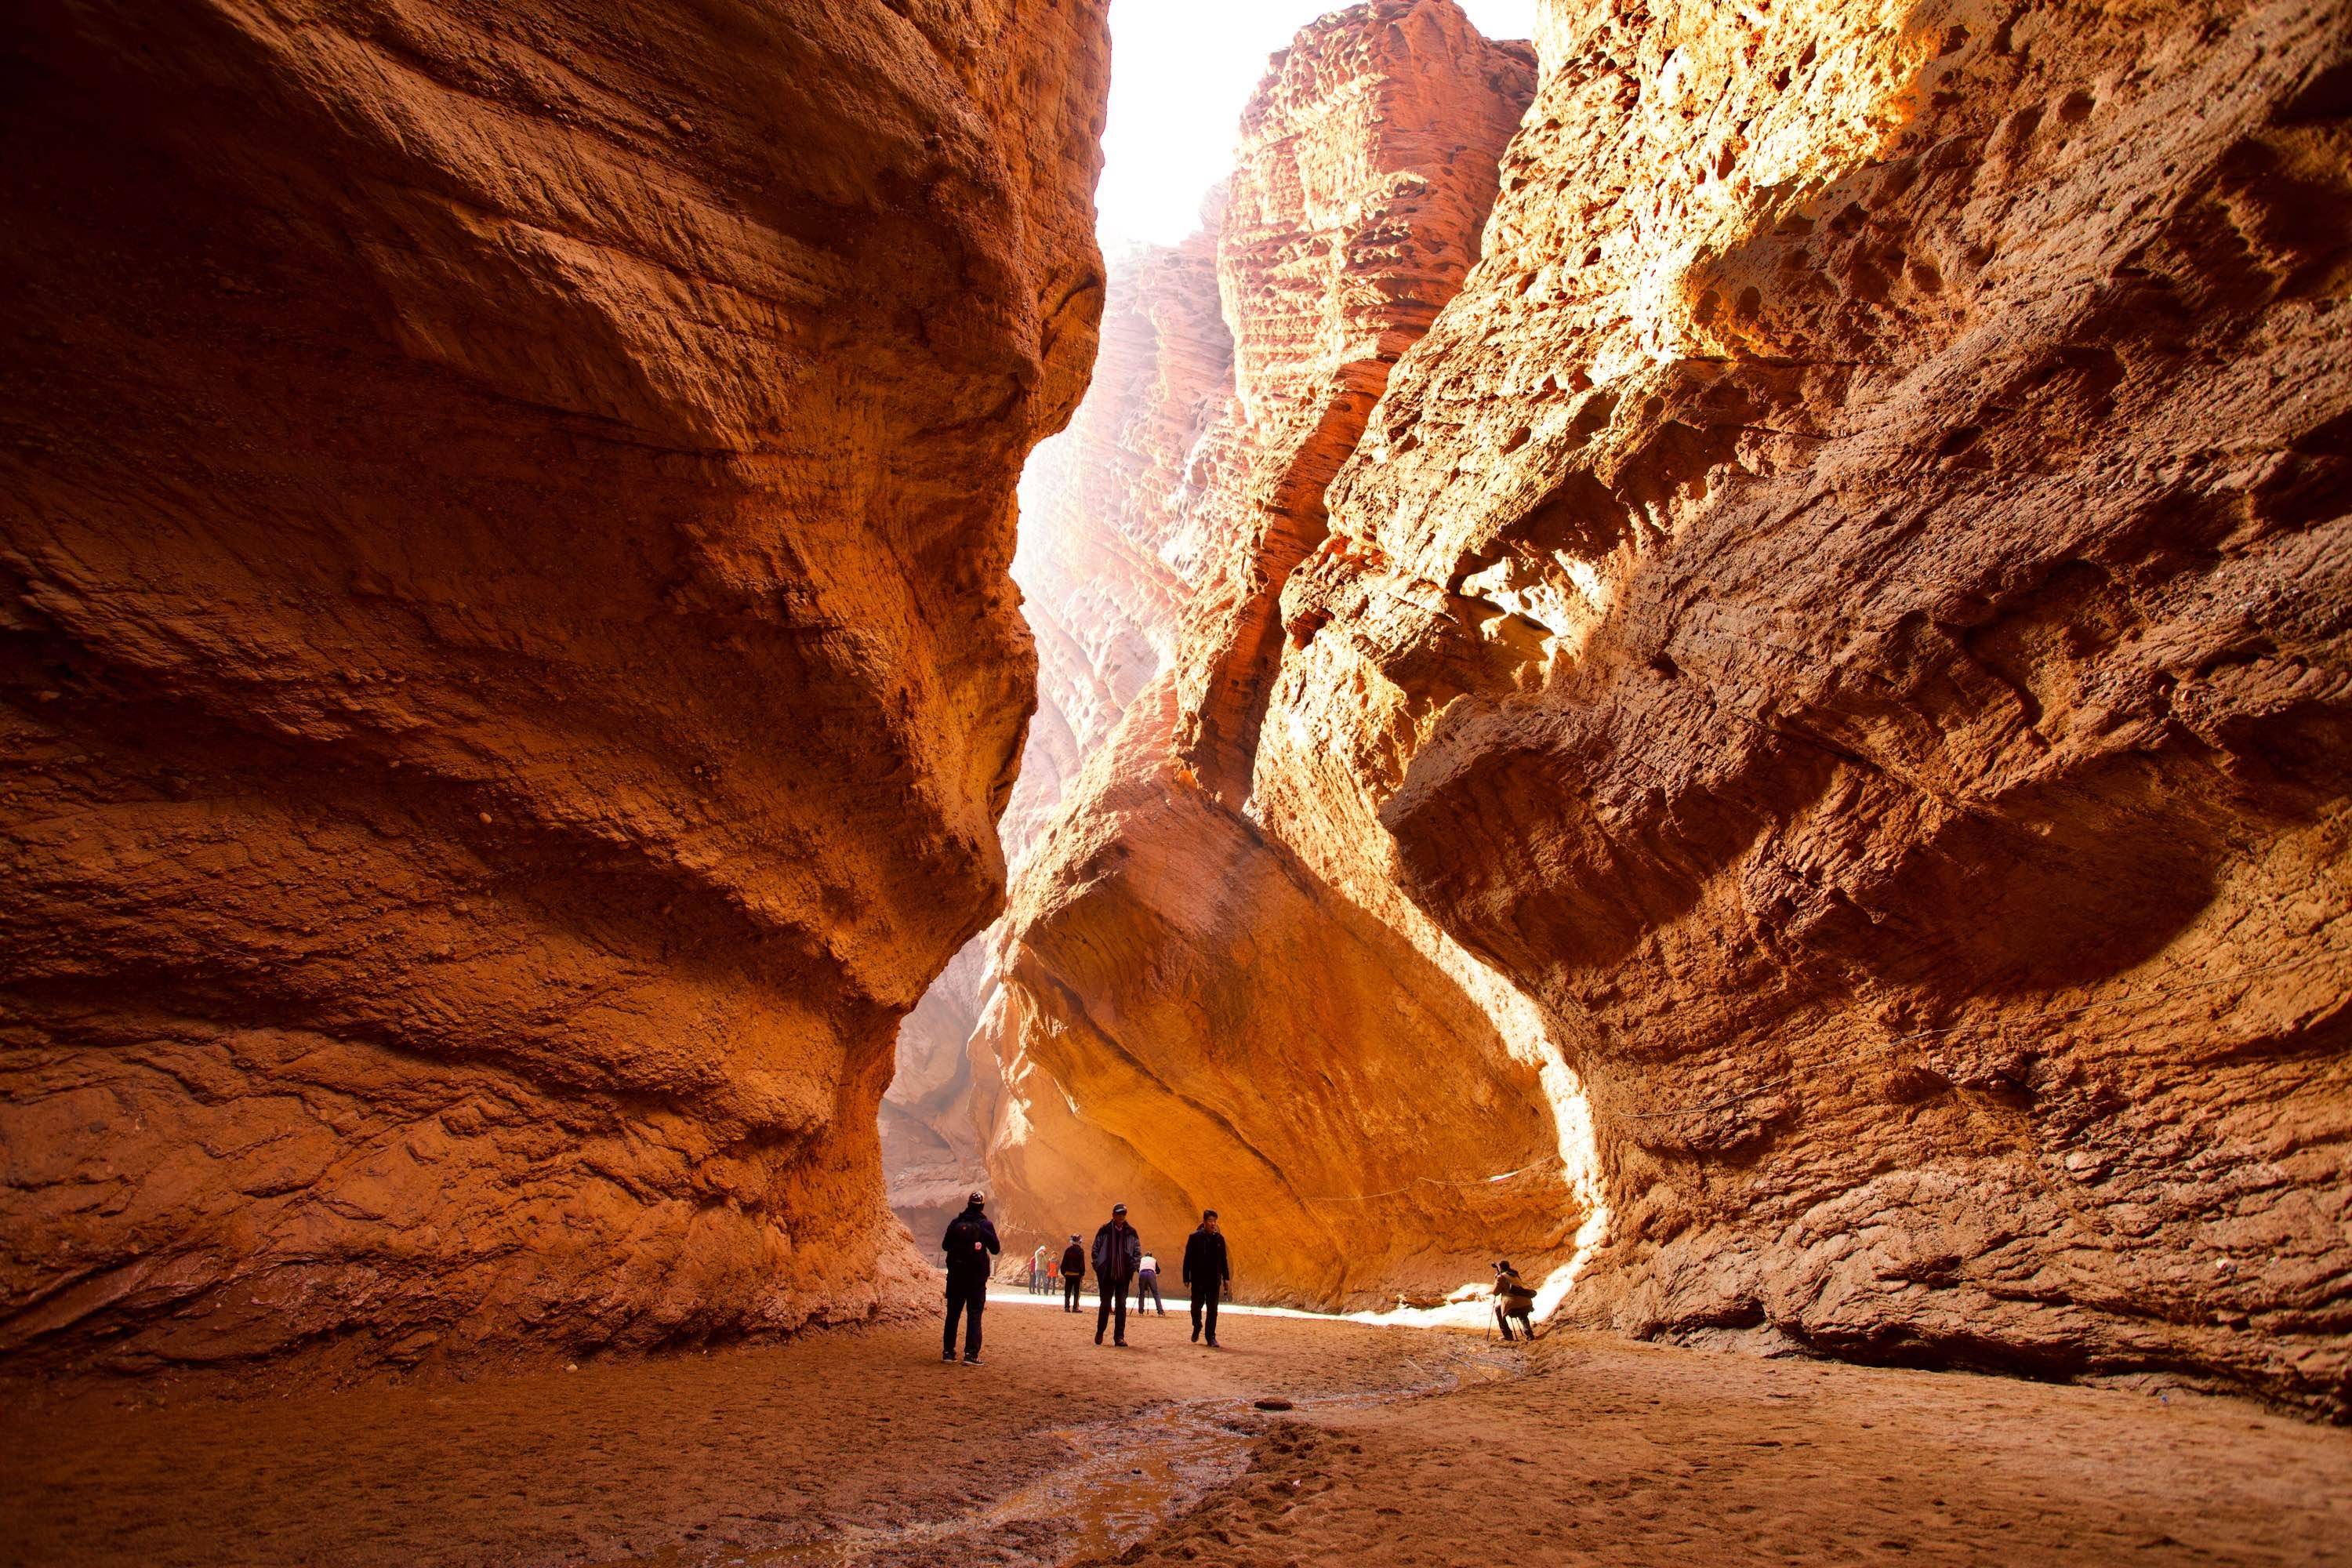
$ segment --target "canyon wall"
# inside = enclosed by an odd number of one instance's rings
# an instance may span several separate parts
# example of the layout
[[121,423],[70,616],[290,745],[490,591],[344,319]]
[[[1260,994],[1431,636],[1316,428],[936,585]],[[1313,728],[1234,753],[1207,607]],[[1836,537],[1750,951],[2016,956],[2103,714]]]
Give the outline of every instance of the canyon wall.
[[972,1192],[988,1186],[979,1126],[972,1110],[976,1090],[969,1043],[978,1026],[982,997],[990,984],[986,931],[961,948],[910,1011],[900,1020],[895,1037],[893,1073],[878,1108],[881,1152],[887,1205],[912,1233],[919,1252],[927,1254]]
[[923,1288],[883,1203],[875,1120],[898,1018],[1002,902],[996,819],[1013,789],[1035,662],[1008,574],[1022,459],[1076,404],[1091,361],[1102,280],[1089,229],[1108,55],[1100,0],[660,5],[99,4],[26,8],[0,27],[5,258],[16,338],[0,378],[4,910],[0,908],[0,1352],[17,1369],[215,1363],[306,1350],[335,1367],[523,1344],[581,1351],[862,1319]]
[[2352,372],[2347,372],[2352,74],[2337,5],[1913,4],[1778,7],[1755,18],[1701,5],[1553,6],[1541,90],[1507,156],[1481,268],[1399,371],[1330,497],[1331,534],[1285,591],[1288,647],[1254,778],[1267,825],[1319,868],[1388,854],[1410,899],[1540,1005],[1587,1096],[1611,1223],[1571,1310],[1628,1331],[2059,1374],[2171,1370],[2345,1412],[2352,1374],[2352,924],[2345,794],[2352,735]]
[[1233,347],[1233,387],[1216,421],[1180,449],[1162,446],[1151,471],[1184,475],[1158,550],[1183,586],[1183,608],[1165,670],[1129,701],[1017,879],[973,1055],[996,1062],[1003,1083],[981,1099],[1001,1215],[1024,1240],[1089,1230],[1123,1200],[1150,1243],[1170,1255],[1205,1205],[1228,1213],[1243,1289],[1255,1299],[1377,1305],[1457,1288],[1500,1248],[1538,1266],[1565,1256],[1578,1224],[1538,1053],[1498,1026],[1465,977],[1333,887],[1244,811],[1251,759],[1276,667],[1282,583],[1324,533],[1321,492],[1355,443],[1391,368],[1471,269],[1500,157],[1533,88],[1531,50],[1482,39],[1451,0],[1382,0],[1323,17],[1276,59],[1242,123],[1238,163],[1217,219],[1215,271]]
[[[1336,1306],[1476,1278],[1473,1249],[1538,1253],[1570,1319],[1633,1334],[2065,1376],[2164,1373],[2352,1413],[2352,868],[2345,857],[2352,730],[2351,27],[2335,4],[1705,4],[1584,0],[1545,7],[1535,100],[1506,152],[1472,269],[1416,285],[1386,361],[1330,354],[1317,326],[1382,310],[1378,279],[1341,271],[1324,308],[1253,329],[1315,266],[1252,268],[1251,231],[1221,247],[1243,402],[1330,412],[1303,443],[1247,430],[1251,464],[1162,687],[1138,701],[1015,889],[989,1032],[1004,1066],[990,1161],[1019,1205],[1076,1224],[1118,1191],[1164,1233],[1204,1201],[1224,1208],[1248,1289]],[[1310,210],[1410,243],[1356,194]],[[1360,6],[1323,26],[1362,32],[1439,6]],[[1235,210],[1274,216],[1250,161],[1235,178]],[[1355,57],[1362,94],[1387,90],[1394,70]]]
[[1203,486],[1203,444],[1234,397],[1234,341],[1223,315],[1215,238],[1225,204],[1220,191],[1204,212],[1204,227],[1177,247],[1135,247],[1110,259],[1095,378],[1069,428],[1042,443],[1022,478],[1021,543],[1013,568],[1039,649],[1039,715],[1003,830],[1009,858],[1017,859],[1040,836],[1084,759],[1104,742],[1151,678],[1172,659],[1181,611],[1199,584],[1192,501]]
[[[1129,247],[1108,258],[1097,356],[1087,395],[1066,429],[1040,443],[1021,476],[1020,542],[1012,568],[1038,649],[1037,706],[1000,834],[1008,861],[1017,868],[1045,830],[1081,766],[1172,653],[1177,621],[1197,564],[1183,547],[1189,498],[1200,489],[1199,447],[1233,396],[1233,343],[1222,313],[1214,258],[1221,194],[1203,214],[1207,226],[1177,247]],[[991,1102],[981,1088],[996,1070],[992,1051],[972,1048],[979,1020],[994,991],[994,926],[959,953],[899,1027],[895,1076],[883,1100],[884,1156],[892,1205],[927,1250],[969,1191],[992,1185],[981,1151]]]

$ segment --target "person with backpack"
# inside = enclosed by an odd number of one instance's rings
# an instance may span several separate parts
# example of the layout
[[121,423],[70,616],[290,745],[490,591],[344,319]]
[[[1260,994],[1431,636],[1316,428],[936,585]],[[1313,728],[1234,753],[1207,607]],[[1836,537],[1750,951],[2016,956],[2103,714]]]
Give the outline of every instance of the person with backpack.
[[946,1308],[942,1361],[953,1363],[959,1315],[965,1319],[964,1364],[981,1365],[982,1319],[992,1258],[1002,1251],[993,1224],[983,1215],[984,1194],[975,1191],[969,1195],[966,1208],[949,1224],[941,1242],[947,1268]]
[[1139,1235],[1126,1218],[1127,1205],[1115,1204],[1110,1219],[1097,1230],[1093,1243],[1092,1260],[1097,1277],[1099,1303],[1096,1344],[1100,1345],[1116,1312],[1115,1346],[1123,1348],[1127,1310],[1127,1292],[1140,1263],[1141,1247]]
[[1202,1223],[1187,1239],[1182,1267],[1182,1279],[1190,1288],[1193,1342],[1202,1341],[1205,1316],[1206,1344],[1217,1349],[1217,1307],[1232,1279],[1227,1245],[1219,1226],[1216,1210],[1204,1210]]
[[1064,1289],[1065,1311],[1074,1313],[1080,1311],[1080,1289],[1087,1261],[1087,1255],[1078,1234],[1073,1233],[1060,1260],[1061,1275]]

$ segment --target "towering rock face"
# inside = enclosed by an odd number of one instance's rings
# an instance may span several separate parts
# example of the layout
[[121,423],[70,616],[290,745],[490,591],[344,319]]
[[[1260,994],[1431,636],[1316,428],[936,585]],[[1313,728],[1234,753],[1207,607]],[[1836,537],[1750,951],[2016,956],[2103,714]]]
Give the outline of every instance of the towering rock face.
[[1878,5],[1559,5],[1547,13],[1540,92],[1507,156],[1480,268],[1398,370],[1328,498],[1331,534],[1283,594],[1288,639],[1252,775],[1265,827],[1325,878],[1357,888],[1386,862],[1414,905],[1538,1004],[1588,1098],[1610,1230],[1571,1302],[1636,1334],[1725,1335],[1843,1353],[2045,1371],[2184,1370],[2346,1412],[2352,1391],[2352,882],[2345,791],[2352,752],[2352,69],[2342,8],[2329,5],[1927,4]]
[[[1095,375],[1069,427],[1041,444],[1022,473],[1020,544],[1013,567],[1039,651],[1037,700],[1017,782],[999,829],[1008,860],[1017,866],[1041,837],[1087,756],[1100,746],[1146,684],[1171,656],[1179,612],[1192,587],[1179,546],[1189,500],[1199,489],[1195,451],[1233,395],[1233,342],[1221,313],[1213,226],[1173,247],[1138,247],[1110,258]],[[884,1157],[894,1208],[926,1245],[949,1218],[939,1207],[989,1182],[981,1150],[990,1101],[981,1089],[995,1073],[993,1054],[970,1048],[993,989],[993,927],[959,954],[899,1027],[895,1076],[883,1101]]]
[[1007,575],[1021,459],[1076,403],[1091,357],[1101,283],[1088,228],[1107,52],[1099,0],[943,0],[909,14],[881,3],[562,5],[105,4],[26,8],[5,23],[2,249],[17,339],[1,375],[5,907],[0,912],[1,1349],[17,1366],[215,1361],[315,1345],[352,1363],[525,1339],[585,1348],[862,1316],[912,1287],[881,1195],[874,1121],[897,1019],[1002,898],[994,820],[1011,792],[1034,663]]
[[[1391,226],[1315,178],[1383,167],[1377,133],[1332,160],[1352,104],[1445,76],[1383,51],[1446,23],[1443,5],[1362,6],[1308,31],[1255,109],[1219,257],[1237,345],[1236,409],[1195,456],[1208,484],[1169,552],[1204,563],[1172,668],[1136,703],[1018,886],[983,1033],[999,1053],[991,1164],[1041,1230],[1124,1195],[1161,1235],[1218,1202],[1260,1289],[1334,1304],[1444,1285],[1477,1245],[1558,1260],[1570,1313],[1629,1331],[2069,1375],[2165,1370],[2352,1411],[2352,868],[2346,863],[2352,752],[2352,39],[2335,5],[1799,4],[1763,10],[1595,0],[1546,9],[1536,100],[1506,153],[1477,266],[1390,288],[1349,259],[1375,237],[1398,258],[1445,253],[1442,159],[1422,158],[1423,216]],[[1473,137],[1451,174],[1478,242]]]
[[1564,1183],[1544,1060],[1533,1040],[1498,1026],[1466,956],[1402,933],[1266,834],[1244,808],[1253,751],[1280,651],[1279,595],[1286,577],[1323,535],[1322,490],[1353,446],[1391,367],[1469,272],[1505,145],[1533,88],[1529,50],[1482,39],[1450,0],[1383,0],[1324,17],[1278,58],[1248,111],[1219,230],[1215,267],[1234,352],[1233,390],[1217,422],[1183,449],[1181,505],[1159,549],[1191,590],[1171,666],[1126,708],[1113,740],[1088,762],[1061,816],[1018,878],[979,1042],[1004,1079],[992,1099],[989,1163],[1009,1217],[1024,1237],[1092,1227],[1113,1201],[1127,1201],[1148,1240],[1171,1252],[1204,1205],[1228,1212],[1247,1288],[1259,1298],[1364,1304],[1444,1294],[1476,1275],[1497,1246],[1537,1264],[1564,1256],[1580,1214]]

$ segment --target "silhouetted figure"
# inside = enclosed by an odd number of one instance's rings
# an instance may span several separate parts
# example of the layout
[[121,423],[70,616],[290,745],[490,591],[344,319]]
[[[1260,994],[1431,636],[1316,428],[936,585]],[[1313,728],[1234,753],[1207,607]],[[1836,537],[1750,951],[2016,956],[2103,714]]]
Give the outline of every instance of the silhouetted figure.
[[1232,1279],[1227,1245],[1219,1226],[1216,1210],[1204,1211],[1202,1222],[1187,1239],[1182,1266],[1182,1279],[1190,1288],[1193,1342],[1202,1340],[1204,1326],[1208,1347],[1217,1348],[1217,1307]]
[[1496,1279],[1493,1295],[1495,1318],[1506,1342],[1512,1342],[1514,1321],[1529,1343],[1536,1337],[1531,1318],[1537,1294],[1506,1259],[1496,1263]]
[[947,1227],[941,1244],[947,1267],[946,1309],[942,1360],[952,1363],[956,1359],[955,1345],[959,1315],[965,1319],[964,1363],[981,1365],[983,1310],[992,1258],[1001,1251],[997,1232],[983,1213],[984,1196],[976,1191],[969,1195],[967,1206]]
[[1159,1316],[1166,1316],[1158,1284],[1158,1267],[1156,1256],[1147,1250],[1141,1256],[1135,1284],[1135,1309],[1139,1315],[1143,1309],[1145,1296],[1148,1290]]
[[1064,1289],[1065,1311],[1074,1313],[1080,1311],[1080,1291],[1087,1261],[1087,1255],[1078,1234],[1073,1233],[1061,1258],[1061,1274]]
[[1138,1269],[1142,1256],[1139,1237],[1127,1219],[1125,1204],[1116,1204],[1110,1219],[1096,1232],[1091,1258],[1097,1277],[1099,1304],[1096,1344],[1101,1344],[1104,1333],[1116,1314],[1115,1345],[1123,1347],[1127,1310],[1127,1290]]

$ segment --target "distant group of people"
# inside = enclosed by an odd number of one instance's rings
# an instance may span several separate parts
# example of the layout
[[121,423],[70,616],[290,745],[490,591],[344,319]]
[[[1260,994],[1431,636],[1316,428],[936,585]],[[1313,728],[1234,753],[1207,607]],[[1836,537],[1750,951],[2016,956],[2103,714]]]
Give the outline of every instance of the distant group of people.
[[[1147,1294],[1157,1315],[1166,1315],[1158,1283],[1159,1263],[1128,1219],[1128,1206],[1121,1202],[1095,1234],[1090,1250],[1075,1232],[1057,1258],[1042,1244],[1028,1260],[1028,1287],[1032,1294],[1049,1294],[1059,1285],[1065,1312],[1081,1312],[1081,1286],[1090,1266],[1097,1287],[1097,1344],[1110,1331],[1114,1346],[1125,1347],[1129,1290],[1140,1315]],[[996,1229],[985,1213],[985,1195],[975,1191],[943,1235],[941,1246],[947,1260],[947,1305],[941,1360],[955,1363],[959,1321],[964,1325],[963,1363],[980,1365],[986,1288],[1001,1247]],[[1215,1209],[1209,1209],[1185,1242],[1181,1276],[1190,1290],[1193,1341],[1218,1349],[1217,1310],[1232,1281],[1230,1256]],[[1538,1294],[1507,1260],[1495,1263],[1494,1318],[1505,1341],[1535,1339],[1533,1314]]]
[[[1127,1205],[1114,1204],[1109,1219],[1096,1232],[1090,1250],[1075,1232],[1057,1258],[1041,1245],[1029,1259],[1028,1282],[1032,1294],[1049,1294],[1058,1283],[1066,1312],[1081,1312],[1081,1286],[1090,1265],[1096,1279],[1098,1303],[1096,1344],[1110,1331],[1114,1347],[1125,1347],[1129,1291],[1140,1315],[1147,1294],[1157,1315],[1166,1316],[1159,1284],[1159,1263],[1128,1219]],[[941,1237],[949,1275],[942,1361],[955,1362],[959,1321],[964,1325],[963,1363],[981,1365],[982,1318],[993,1258],[1002,1252],[997,1232],[986,1215],[984,1195],[975,1191]],[[1218,1349],[1217,1309],[1232,1280],[1230,1256],[1215,1209],[1209,1209],[1185,1243],[1181,1277],[1190,1290],[1193,1341]]]

